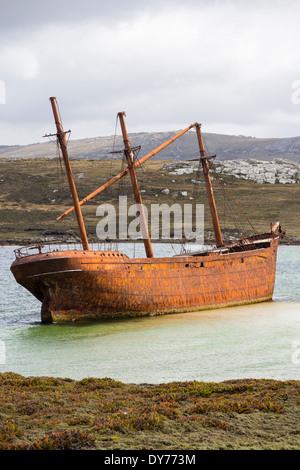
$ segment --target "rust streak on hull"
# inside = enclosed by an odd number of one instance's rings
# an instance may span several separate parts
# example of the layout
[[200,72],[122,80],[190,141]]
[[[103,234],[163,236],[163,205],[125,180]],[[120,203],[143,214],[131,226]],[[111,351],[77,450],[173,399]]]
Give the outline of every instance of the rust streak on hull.
[[81,251],[62,251],[17,258],[11,267],[16,280],[42,302],[41,316],[43,322],[55,322],[97,320],[135,316],[155,315],[230,306],[265,301],[272,298],[274,288],[277,250],[279,238],[274,236],[266,246],[248,244],[244,251],[230,252],[219,250],[194,255],[144,259],[131,259],[119,252]]

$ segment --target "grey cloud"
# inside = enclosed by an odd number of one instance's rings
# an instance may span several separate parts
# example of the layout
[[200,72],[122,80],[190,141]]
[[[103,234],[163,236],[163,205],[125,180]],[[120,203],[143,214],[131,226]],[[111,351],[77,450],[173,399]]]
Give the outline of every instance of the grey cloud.
[[113,133],[115,114],[119,111],[127,111],[130,131],[175,130],[198,120],[202,121],[207,132],[242,133],[268,137],[300,133],[299,107],[291,103],[292,81],[300,78],[300,59],[298,49],[300,35],[297,20],[297,2],[288,1],[283,5],[275,1],[270,11],[268,1],[201,0],[161,0],[95,1],[75,2],[54,0],[50,3],[42,1],[2,1],[0,44],[0,80],[6,80],[7,104],[0,106],[0,144],[29,143],[40,140],[43,133],[52,131],[53,121],[48,98],[54,94],[58,99],[65,126],[73,129],[72,138],[89,137]]
[[[145,11],[155,11],[165,7],[172,7],[184,4],[181,0],[80,0],[53,0],[49,1],[41,0],[1,0],[0,26],[1,30],[38,28],[50,23],[59,24],[67,24],[80,22],[96,18],[102,19],[104,23],[112,23],[117,21],[130,19],[133,13]],[[184,0],[186,6],[192,3],[198,4],[206,0]]]

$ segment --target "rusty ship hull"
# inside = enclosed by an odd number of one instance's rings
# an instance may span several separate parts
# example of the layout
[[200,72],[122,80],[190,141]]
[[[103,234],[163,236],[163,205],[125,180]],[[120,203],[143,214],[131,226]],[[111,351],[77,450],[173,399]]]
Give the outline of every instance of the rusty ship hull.
[[240,245],[189,255],[150,259],[144,258],[140,259],[130,258],[118,251],[96,251],[72,250],[33,254],[26,256],[18,256],[10,268],[18,283],[30,291],[41,303],[41,322],[61,322],[98,320],[162,314],[231,306],[270,300],[273,294],[275,278],[277,250],[280,237],[266,234]]

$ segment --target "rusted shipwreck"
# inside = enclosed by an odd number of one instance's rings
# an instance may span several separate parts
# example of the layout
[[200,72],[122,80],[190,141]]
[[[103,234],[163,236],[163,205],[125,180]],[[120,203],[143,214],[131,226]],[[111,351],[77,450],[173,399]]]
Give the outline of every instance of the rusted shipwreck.
[[[56,135],[61,149],[74,206],[58,218],[60,218],[75,210],[81,241],[81,249],[67,249],[59,251],[55,249],[45,252],[40,247],[37,253],[26,254],[20,249],[16,251],[16,258],[10,268],[17,282],[34,295],[41,303],[41,322],[57,322],[80,321],[162,314],[231,306],[266,301],[272,299],[274,289],[278,243],[283,234],[278,223],[272,227],[270,232],[252,236],[224,245],[210,177],[210,161],[205,151],[200,123],[192,124],[155,150],[138,160],[135,157],[135,150],[130,144],[125,124],[123,112],[118,114],[122,131],[127,168],[84,199],[79,201],[67,152],[66,134],[61,124],[55,98],[50,98],[57,131]],[[80,206],[126,175],[130,175],[135,201],[142,206],[142,200],[136,173],[136,168],[192,128],[195,128],[197,137],[217,248],[207,251],[191,253],[169,257],[154,257],[144,212],[140,211],[140,222],[145,231],[144,241],[146,258],[131,258],[117,250],[98,251],[90,250]]]

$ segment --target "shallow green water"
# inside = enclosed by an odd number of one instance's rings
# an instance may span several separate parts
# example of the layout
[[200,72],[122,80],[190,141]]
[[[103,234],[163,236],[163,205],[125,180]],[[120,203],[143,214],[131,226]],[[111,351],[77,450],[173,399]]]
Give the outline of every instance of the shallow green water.
[[[78,379],[90,376],[97,377],[109,377],[126,382],[149,383],[183,380],[219,381],[229,379],[250,377],[255,378],[300,379],[300,247],[280,246],[278,254],[277,275],[273,301],[254,305],[206,311],[100,323],[57,325],[41,325],[40,320],[40,303],[16,283],[8,268],[14,258],[12,247],[0,247],[0,329],[0,371],[12,371],[25,375],[41,375],[67,377]],[[155,249],[158,256],[163,251],[166,256],[166,245],[157,245]],[[121,250],[130,254],[131,245]],[[136,255],[141,247],[135,247]]]

